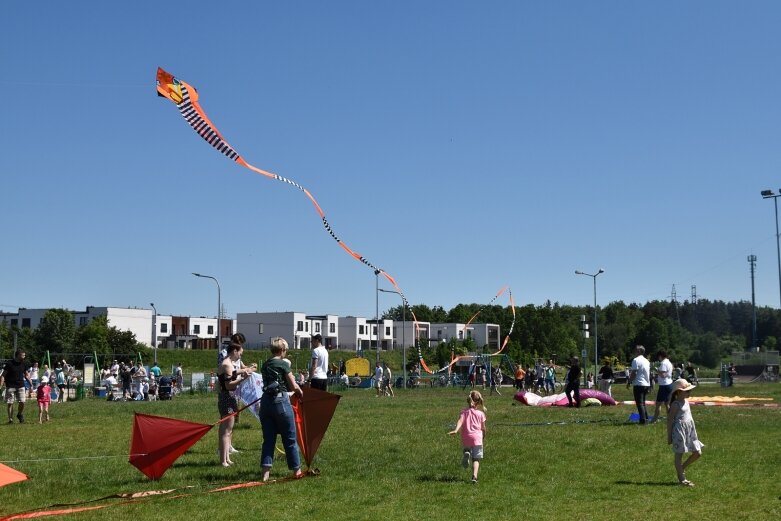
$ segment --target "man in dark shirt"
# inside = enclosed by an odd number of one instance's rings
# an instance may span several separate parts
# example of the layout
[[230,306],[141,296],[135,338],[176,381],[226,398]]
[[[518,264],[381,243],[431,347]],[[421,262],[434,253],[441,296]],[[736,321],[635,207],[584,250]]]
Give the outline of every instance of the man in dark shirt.
[[[565,393],[567,398],[569,407],[580,407],[580,394],[579,389],[581,373],[581,369],[579,365],[579,361],[578,357],[572,357],[570,367],[566,377],[567,381],[565,389]],[[573,402],[573,397],[574,399],[574,405]]]
[[32,387],[28,372],[29,365],[25,361],[26,353],[22,350],[16,350],[14,359],[6,363],[0,376],[0,388],[5,382],[6,388],[6,397],[8,420],[9,424],[13,423],[13,407],[14,401],[18,401],[17,417],[20,423],[24,423],[24,417],[23,413],[25,404],[26,394],[24,383],[26,379]]

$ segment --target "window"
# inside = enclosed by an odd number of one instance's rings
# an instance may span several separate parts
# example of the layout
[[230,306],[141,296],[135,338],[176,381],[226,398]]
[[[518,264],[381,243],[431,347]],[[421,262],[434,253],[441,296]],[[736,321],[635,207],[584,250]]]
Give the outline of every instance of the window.
[[88,322],[88,317],[80,317],[79,320],[79,325],[82,326],[86,325]]
[[258,328],[258,332],[259,334],[263,334],[264,332],[264,325],[261,323],[260,323]]
[[318,322],[317,321],[314,325],[315,327],[315,331],[316,333],[320,333],[321,324]]
[[437,330],[437,338],[440,339],[442,338],[442,330],[440,329],[441,330]]
[[18,326],[18,319],[16,318],[12,318],[11,321],[11,326]]
[[390,327],[388,326],[386,326],[385,331],[385,335],[388,336],[390,335]]
[[168,329],[168,324],[166,323],[162,323],[160,326],[160,332],[163,333],[167,333]]
[[297,331],[303,331],[303,321],[298,321],[297,324]]
[[309,330],[309,322],[306,322],[305,325],[305,331],[308,332]]
[[375,325],[373,326],[372,327],[372,335],[377,336],[377,326]]
[[463,340],[463,330],[460,330],[458,333],[459,340]]
[[200,325],[194,325],[193,330],[195,335],[200,334]]
[[208,327],[207,325],[207,334],[211,335],[214,334],[214,326],[209,325]]
[[359,325],[359,334],[363,335],[365,332],[365,326],[363,325]]
[[22,328],[29,328],[31,327],[31,323],[30,318],[23,318],[22,321]]
[[335,323],[329,323],[329,332],[331,333],[335,333]]

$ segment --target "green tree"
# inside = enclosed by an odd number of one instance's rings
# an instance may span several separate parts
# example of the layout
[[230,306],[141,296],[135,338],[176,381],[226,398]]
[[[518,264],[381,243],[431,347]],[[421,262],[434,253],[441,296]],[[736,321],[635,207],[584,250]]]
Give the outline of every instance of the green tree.
[[111,347],[109,343],[109,329],[106,316],[98,316],[91,321],[79,327],[75,335],[75,342],[81,352],[104,354],[111,354]]
[[70,353],[74,352],[76,328],[73,315],[70,311],[63,309],[50,309],[44,315],[39,326],[35,331],[34,336],[36,342],[43,351],[49,351],[55,353]]

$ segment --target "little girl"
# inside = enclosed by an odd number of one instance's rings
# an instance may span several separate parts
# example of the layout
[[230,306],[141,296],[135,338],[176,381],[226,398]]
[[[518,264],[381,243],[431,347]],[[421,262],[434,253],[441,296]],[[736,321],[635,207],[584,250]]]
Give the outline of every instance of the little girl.
[[463,449],[463,455],[462,464],[464,468],[469,468],[470,458],[472,462],[472,483],[477,483],[478,474],[480,462],[483,458],[483,439],[486,433],[486,426],[485,428],[486,417],[483,399],[479,391],[471,391],[468,397],[468,408],[462,410],[454,430],[447,434],[452,435],[461,432],[461,438]]
[[[701,455],[701,448],[705,446],[699,441],[688,401],[690,391],[696,387],[686,380],[681,378],[673,383],[667,424],[668,444],[672,444],[672,448],[675,455],[675,466],[679,482],[682,486],[693,487],[694,483],[686,479],[685,472],[686,468],[698,459]],[[683,455],[687,452],[691,453],[687,460],[682,462]]]
[[48,383],[48,377],[44,376],[41,380],[36,392],[37,401],[39,410],[39,423],[43,423],[45,415],[45,421],[49,422],[49,405],[51,397],[51,389]]

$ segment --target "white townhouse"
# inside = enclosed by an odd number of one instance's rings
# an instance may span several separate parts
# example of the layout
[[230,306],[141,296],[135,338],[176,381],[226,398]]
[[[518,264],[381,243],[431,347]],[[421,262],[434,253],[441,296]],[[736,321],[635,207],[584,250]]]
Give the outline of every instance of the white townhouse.
[[249,349],[262,349],[269,345],[271,338],[279,336],[287,341],[291,349],[311,349],[311,336],[319,334],[323,337],[323,344],[326,348],[333,349],[339,345],[340,318],[335,315],[308,315],[302,312],[285,311],[287,312],[243,313],[237,313],[237,331],[243,333],[247,340],[245,347]]
[[416,326],[414,321],[395,321],[393,327],[393,335],[397,348],[410,347],[415,347],[415,342],[416,338],[423,340],[431,340],[432,325],[428,322],[418,322]]
[[458,341],[463,341],[470,338],[474,340],[475,344],[479,347],[487,346],[490,349],[498,349],[500,346],[500,326],[496,324],[479,323],[466,325],[462,323],[431,323],[432,342],[446,342],[453,338]]
[[340,340],[339,349],[356,351],[370,348],[370,332],[369,325],[366,318],[362,317],[346,316],[348,317],[341,317],[339,321],[338,330]]

